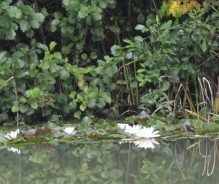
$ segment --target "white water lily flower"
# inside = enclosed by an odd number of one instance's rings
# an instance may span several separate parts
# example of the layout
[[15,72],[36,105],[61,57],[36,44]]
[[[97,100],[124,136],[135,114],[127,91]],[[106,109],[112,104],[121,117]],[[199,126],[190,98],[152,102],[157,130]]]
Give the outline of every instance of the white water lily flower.
[[154,144],[160,144],[153,139],[144,139],[146,140],[136,141],[133,142],[137,147],[146,149],[149,148],[154,149],[155,148]]
[[12,131],[12,132],[5,134],[7,135],[3,136],[9,140],[11,140],[16,139],[18,134],[19,134],[20,130],[18,128],[16,131]]
[[76,134],[76,131],[74,131],[74,127],[67,127],[63,130],[68,134],[72,135]]
[[152,138],[159,137],[162,135],[158,134],[160,132],[158,131],[154,131],[154,128],[152,127],[149,128],[143,127],[139,125],[135,125],[131,126],[127,124],[122,124],[120,123],[118,124],[119,128],[124,129],[124,132],[135,135],[136,137],[141,138],[145,138],[147,139]]
[[153,127],[147,128],[145,127],[139,130],[139,131],[135,133],[136,136],[142,138],[147,138],[145,139],[151,138],[160,137],[159,131],[155,131],[154,133],[154,128]]
[[121,129],[125,129],[129,126],[131,125],[120,123],[118,123],[118,127]]
[[125,130],[123,130],[127,133],[134,134],[136,134],[143,128],[139,125],[134,125],[132,126],[127,126]]
[[14,152],[18,154],[20,154],[20,150],[16,148],[11,147],[9,148],[8,146],[7,150],[10,151]]

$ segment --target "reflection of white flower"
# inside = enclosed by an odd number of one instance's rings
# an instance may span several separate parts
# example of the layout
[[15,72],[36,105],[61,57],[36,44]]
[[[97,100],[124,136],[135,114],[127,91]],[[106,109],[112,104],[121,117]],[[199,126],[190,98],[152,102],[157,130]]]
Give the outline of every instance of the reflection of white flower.
[[4,137],[10,140],[16,139],[18,134],[19,134],[20,130],[18,128],[17,130],[13,132],[13,131],[9,133],[7,133]]
[[68,134],[72,135],[76,134],[76,131],[74,131],[74,127],[67,127],[63,130]]
[[153,139],[143,139],[145,140],[138,141],[134,141],[133,143],[140,148],[144,148],[145,149],[149,148],[154,149],[155,148],[154,144],[160,144]]
[[20,154],[20,150],[16,148],[11,147],[6,149],[9,151],[10,151],[14,152],[18,154]]
[[154,128],[153,127],[149,128],[143,127],[145,128],[140,129],[137,133],[135,133],[136,136],[142,138],[151,138],[160,137],[159,131],[155,131],[154,133]]

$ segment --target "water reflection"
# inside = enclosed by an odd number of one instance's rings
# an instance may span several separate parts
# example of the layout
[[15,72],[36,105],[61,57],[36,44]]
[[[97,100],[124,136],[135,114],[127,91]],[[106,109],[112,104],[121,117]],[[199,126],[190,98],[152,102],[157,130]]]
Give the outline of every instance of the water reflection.
[[[86,183],[90,184],[95,183],[137,184],[146,183],[219,183],[219,178],[217,175],[219,167],[218,152],[218,145],[217,140],[212,141],[208,139],[200,139],[198,140],[189,140],[170,142],[161,141],[154,149],[146,149],[137,147],[134,143],[125,143],[121,144],[113,142],[101,142],[66,144],[52,145],[48,144],[34,145],[27,145],[21,146],[15,150],[11,148],[2,147],[0,154],[1,161],[0,164],[0,183],[19,183],[24,184],[28,183],[47,184],[58,183],[56,184]],[[16,151],[20,149],[20,154]]]

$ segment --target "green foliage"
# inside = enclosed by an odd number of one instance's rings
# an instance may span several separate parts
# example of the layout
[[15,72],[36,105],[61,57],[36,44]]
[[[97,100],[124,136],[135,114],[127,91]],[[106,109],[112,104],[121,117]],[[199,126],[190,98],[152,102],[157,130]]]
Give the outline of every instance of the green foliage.
[[[89,1],[85,0],[42,1],[33,4],[19,0],[15,2],[8,0],[0,2],[0,38],[1,42],[0,53],[0,85],[13,75],[16,80],[17,89],[19,100],[15,100],[13,85],[11,81],[1,89],[1,97],[0,101],[1,113],[8,117],[13,117],[16,112],[21,113],[21,120],[25,120],[28,116],[45,117],[51,120],[55,117],[70,118],[79,118],[87,112],[97,112],[101,114],[105,108],[109,117],[118,117],[126,108],[132,107],[136,108],[140,106],[152,110],[154,105],[158,108],[164,105],[168,110],[172,109],[171,103],[178,91],[179,83],[185,84],[187,90],[190,84],[195,82],[196,77],[208,74],[213,79],[219,68],[214,54],[218,49],[218,42],[215,36],[218,30],[217,12],[205,14],[201,11],[189,13],[184,21],[167,18],[163,9],[159,10],[160,4],[153,4],[149,2],[128,4],[130,1],[121,1],[109,0],[105,1],[93,0]],[[199,91],[196,84],[195,91]],[[154,8],[158,11],[153,12]],[[152,11],[144,11],[149,9]]]
[[[157,108],[164,106],[171,110],[170,103],[170,99],[174,99],[176,94],[178,91],[178,86],[185,82],[186,89],[190,82],[194,82],[194,79],[200,76],[205,75],[213,65],[215,58],[208,54],[213,51],[218,49],[213,45],[218,45],[218,41],[214,37],[217,31],[217,27],[209,22],[210,17],[203,18],[203,12],[194,12],[189,14],[189,17],[182,23],[170,20],[162,22],[160,17],[158,16],[149,15],[145,25],[139,23],[135,28],[135,29],[142,32],[142,36],[135,36],[133,40],[125,39],[126,46],[122,48],[116,44],[110,49],[114,57],[113,60],[123,57],[122,62],[125,54],[125,63],[123,63],[123,68],[128,68],[129,65],[133,65],[135,76],[139,85],[143,90],[147,85],[146,94],[143,95],[140,100],[140,105],[150,106],[156,104]],[[215,73],[214,72],[210,74],[213,78]],[[132,89],[131,85],[128,89]]]

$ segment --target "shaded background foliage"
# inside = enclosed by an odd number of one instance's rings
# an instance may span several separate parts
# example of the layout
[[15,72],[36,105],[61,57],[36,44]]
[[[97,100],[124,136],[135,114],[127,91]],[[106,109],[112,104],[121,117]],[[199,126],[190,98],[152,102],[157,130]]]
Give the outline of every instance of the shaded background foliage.
[[[7,0],[0,3],[0,37],[1,41],[0,52],[0,85],[11,76],[15,76],[19,100],[15,98],[13,84],[9,82],[1,90],[1,121],[14,121],[13,115],[19,110],[21,120],[30,121],[34,117],[43,117],[55,121],[61,118],[81,117],[85,113],[92,113],[100,115],[106,114],[111,117],[117,117],[126,110],[132,108],[137,112],[137,106],[152,111],[161,106],[165,106],[170,111],[174,110],[171,100],[175,98],[181,82],[187,90],[192,86],[191,90],[198,93],[197,76],[203,76],[207,74],[214,82],[217,75],[218,68],[217,61],[217,52],[218,42],[217,37],[218,13],[209,6],[212,5],[216,10],[218,2],[208,1],[199,8],[195,6],[187,11],[180,13],[177,8],[186,3],[182,1],[176,6],[172,7],[173,1],[123,1],[108,0],[104,1],[96,0],[72,0],[49,1],[45,0],[25,1],[15,1]],[[187,100],[184,96],[183,106],[187,106]],[[200,101],[196,96],[196,104]],[[190,13],[196,8],[196,12]],[[170,12],[177,12],[176,14]]]

